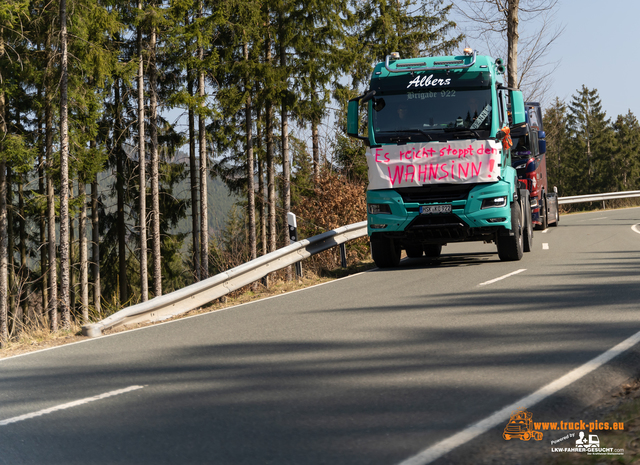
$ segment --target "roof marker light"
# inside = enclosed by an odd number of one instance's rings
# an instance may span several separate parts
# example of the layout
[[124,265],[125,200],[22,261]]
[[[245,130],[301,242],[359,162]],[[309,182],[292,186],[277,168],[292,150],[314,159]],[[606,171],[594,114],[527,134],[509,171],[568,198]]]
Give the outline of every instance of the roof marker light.
[[397,60],[400,59],[400,53],[398,52],[392,52],[390,55],[391,59]]
[[468,56],[471,56],[473,53],[473,49],[469,47],[468,47],[464,49],[463,53]]

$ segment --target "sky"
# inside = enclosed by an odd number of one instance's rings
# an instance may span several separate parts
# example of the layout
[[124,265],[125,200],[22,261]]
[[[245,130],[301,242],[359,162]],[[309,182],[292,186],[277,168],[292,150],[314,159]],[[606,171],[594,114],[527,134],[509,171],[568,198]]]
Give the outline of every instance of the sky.
[[640,42],[637,38],[640,33],[640,0],[559,0],[553,18],[556,24],[565,28],[564,32],[557,40],[547,58],[548,62],[558,62],[557,68],[547,77],[553,80],[547,100],[552,101],[556,96],[568,103],[572,95],[584,85],[590,89],[597,89],[604,109],[608,118],[615,120],[618,115],[625,114],[630,110],[640,119]]

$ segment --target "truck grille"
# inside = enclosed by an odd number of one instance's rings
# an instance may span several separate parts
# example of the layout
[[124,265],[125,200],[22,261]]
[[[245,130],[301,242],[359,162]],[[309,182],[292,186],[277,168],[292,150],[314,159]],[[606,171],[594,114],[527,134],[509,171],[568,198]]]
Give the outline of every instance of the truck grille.
[[406,229],[407,232],[414,232],[419,233],[423,238],[458,240],[462,240],[469,235],[469,228],[457,215],[419,215],[414,219]]
[[402,197],[405,203],[425,203],[448,202],[459,200],[466,200],[470,191],[475,186],[472,184],[466,184],[464,185],[433,185],[418,187],[401,188],[395,189]]

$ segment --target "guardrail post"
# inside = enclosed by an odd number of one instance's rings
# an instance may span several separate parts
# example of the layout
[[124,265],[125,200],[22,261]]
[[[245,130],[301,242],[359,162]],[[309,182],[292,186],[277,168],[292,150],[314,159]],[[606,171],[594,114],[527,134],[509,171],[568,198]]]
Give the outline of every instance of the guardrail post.
[[345,243],[343,243],[339,245],[340,251],[341,261],[341,265],[343,268],[347,268],[347,264],[346,249]]
[[[297,224],[296,216],[293,212],[288,212],[287,217],[289,233],[290,242],[292,243],[298,241]],[[302,265],[300,261],[295,264],[296,274],[298,278],[302,277]]]

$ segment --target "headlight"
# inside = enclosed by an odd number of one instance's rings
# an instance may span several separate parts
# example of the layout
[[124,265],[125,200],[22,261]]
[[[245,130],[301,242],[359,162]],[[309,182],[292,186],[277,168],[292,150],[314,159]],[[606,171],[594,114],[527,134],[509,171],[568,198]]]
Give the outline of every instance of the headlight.
[[527,163],[526,162],[521,164],[520,164],[516,166],[515,167],[516,170],[521,169],[527,168],[526,167]]
[[390,206],[387,204],[369,204],[367,205],[368,211],[368,213],[373,214],[391,214]]
[[507,204],[507,198],[506,196],[502,196],[500,197],[484,199],[483,198],[481,209],[492,208],[496,208],[505,207]]

